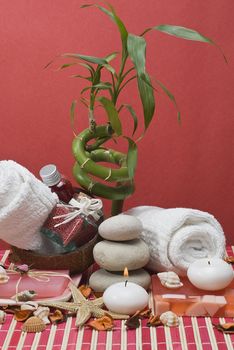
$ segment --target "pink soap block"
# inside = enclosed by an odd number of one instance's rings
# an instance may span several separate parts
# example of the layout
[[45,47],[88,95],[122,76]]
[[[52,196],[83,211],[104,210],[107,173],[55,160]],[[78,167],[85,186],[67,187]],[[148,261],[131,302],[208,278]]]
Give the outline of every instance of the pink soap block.
[[162,298],[160,301],[159,299],[155,305],[155,313],[156,315],[160,315],[165,312],[168,311],[170,311],[170,303],[165,301]]
[[234,280],[229,286],[222,290],[216,291],[206,291],[198,289],[191,284],[187,278],[181,278],[183,286],[177,289],[170,289],[163,286],[162,285],[157,275],[152,275],[152,289],[154,300],[155,315],[159,315],[166,311],[170,310],[181,316],[200,316],[223,317],[234,317]]
[[[23,275],[19,284],[18,288],[18,292],[26,290],[33,290],[37,293],[36,299],[45,298],[55,297],[63,294],[68,285],[70,281],[69,279],[63,276],[47,276],[49,277],[38,276],[40,281],[26,275]],[[10,298],[16,294],[16,285],[18,281],[21,276],[20,274],[8,274],[10,280],[5,284],[0,284],[0,298]],[[69,276],[69,270],[57,270],[53,272],[58,275],[58,274],[67,275]],[[48,272],[46,271],[42,271],[42,276],[44,272]]]

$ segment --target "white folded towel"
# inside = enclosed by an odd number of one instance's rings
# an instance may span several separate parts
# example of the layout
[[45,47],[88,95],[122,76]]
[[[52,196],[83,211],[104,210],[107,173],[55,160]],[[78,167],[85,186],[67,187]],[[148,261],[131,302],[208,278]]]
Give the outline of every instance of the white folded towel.
[[30,172],[26,168],[11,160],[7,161],[0,161],[0,239],[1,239],[10,244],[25,249],[38,250],[42,242],[39,230],[51,211],[58,201],[57,195],[51,192],[51,190],[39,180]]
[[148,267],[152,270],[157,272],[162,271],[174,271],[181,276],[185,275],[189,265],[195,260],[207,257],[217,257],[222,258],[225,253],[225,237],[221,226],[215,218],[211,214],[197,210],[182,208],[166,209],[150,206],[140,206],[127,211],[126,214],[132,215],[138,217],[141,221],[143,225],[142,239],[148,244],[150,251],[151,258]]

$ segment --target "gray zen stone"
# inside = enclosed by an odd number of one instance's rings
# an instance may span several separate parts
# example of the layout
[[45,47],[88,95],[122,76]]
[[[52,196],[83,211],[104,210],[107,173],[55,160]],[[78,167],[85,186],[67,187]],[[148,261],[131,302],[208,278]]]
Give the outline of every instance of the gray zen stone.
[[114,216],[108,219],[101,223],[98,230],[100,235],[105,239],[113,241],[125,241],[134,239],[139,238],[140,233],[142,232],[143,228],[141,221],[137,218],[133,216],[120,214],[121,215]]
[[144,241],[140,239],[130,240],[132,241],[119,242],[115,242],[104,240],[96,244],[93,250],[94,259],[100,267],[110,271],[123,271],[126,266],[130,270],[135,270],[141,268],[147,264],[149,260],[150,256],[148,247]]
[[[119,272],[110,272],[103,269],[100,269],[96,271],[90,276],[89,283],[90,287],[96,292],[104,292],[106,288],[115,283],[121,282],[126,280],[126,277],[123,276],[123,273]],[[149,287],[151,280],[149,273],[143,269],[137,269],[139,270],[131,271],[131,273],[127,279],[129,282],[133,282],[141,286],[146,289]]]

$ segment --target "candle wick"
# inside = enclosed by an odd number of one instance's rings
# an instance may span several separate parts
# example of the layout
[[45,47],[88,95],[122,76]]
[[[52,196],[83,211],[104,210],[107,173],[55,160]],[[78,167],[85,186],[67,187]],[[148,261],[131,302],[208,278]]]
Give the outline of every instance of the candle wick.
[[210,265],[210,261],[208,261],[209,266]]
[[125,284],[125,288],[127,285],[128,279],[127,281],[126,279]]

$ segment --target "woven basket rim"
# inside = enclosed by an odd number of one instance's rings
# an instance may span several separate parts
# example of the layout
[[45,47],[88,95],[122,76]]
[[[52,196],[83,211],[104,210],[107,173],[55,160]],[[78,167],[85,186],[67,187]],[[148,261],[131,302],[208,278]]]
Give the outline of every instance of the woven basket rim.
[[20,252],[20,254],[24,253],[28,256],[39,258],[53,258],[70,257],[74,255],[76,255],[80,252],[85,249],[87,249],[87,247],[91,245],[95,242],[96,242],[99,236],[98,232],[92,239],[83,245],[79,247],[74,251],[62,254],[46,255],[39,254],[33,251],[29,250],[27,250],[11,245],[12,250],[16,252]]

